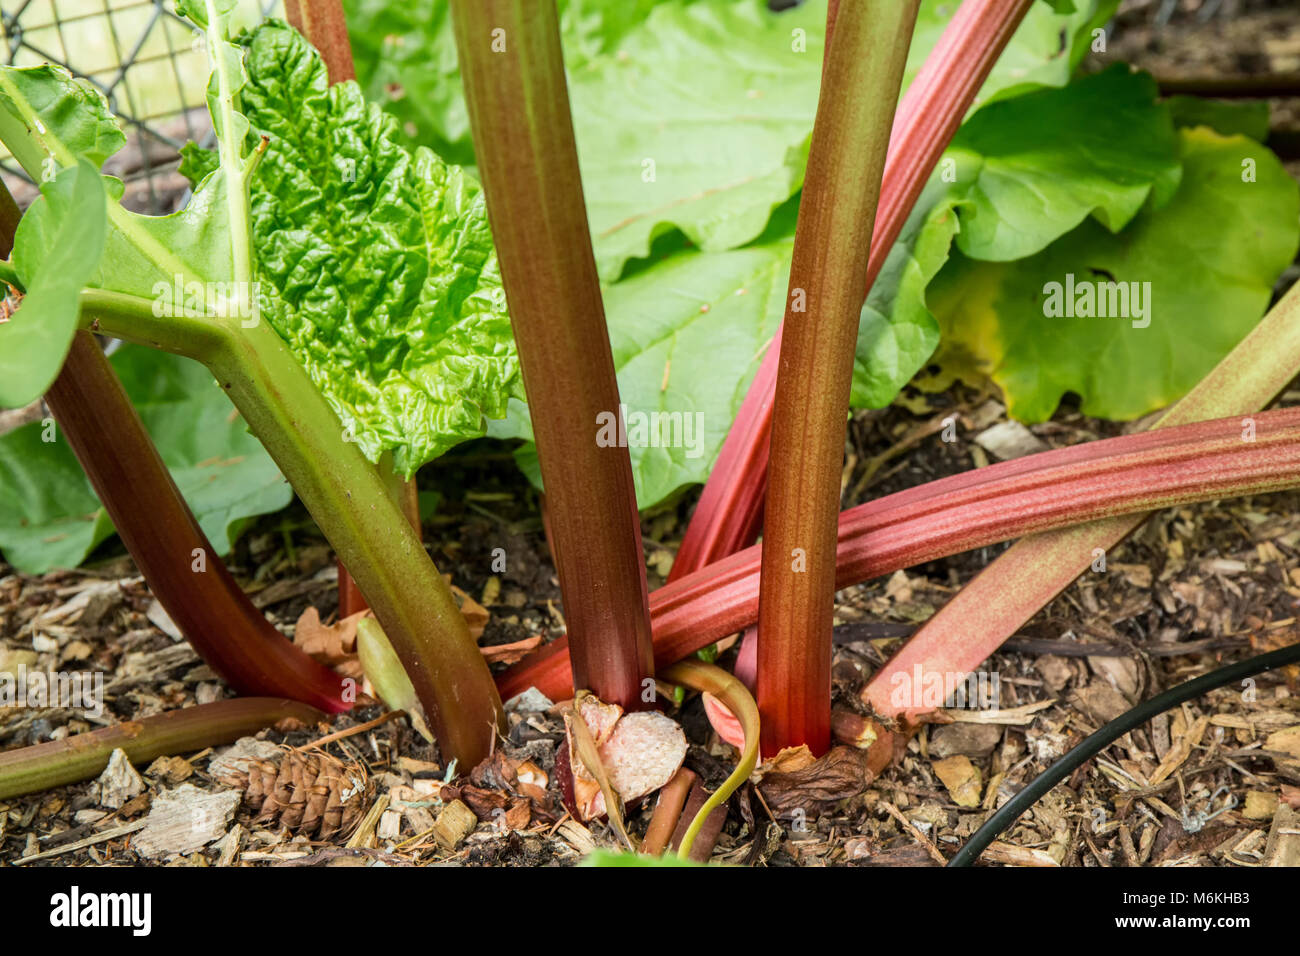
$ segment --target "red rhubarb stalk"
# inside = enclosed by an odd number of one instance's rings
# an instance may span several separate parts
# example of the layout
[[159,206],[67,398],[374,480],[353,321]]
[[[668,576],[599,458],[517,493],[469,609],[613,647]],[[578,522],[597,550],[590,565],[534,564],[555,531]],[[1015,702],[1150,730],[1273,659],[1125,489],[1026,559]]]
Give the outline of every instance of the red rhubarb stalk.
[[763,752],[771,755],[786,747],[805,744],[817,755],[830,744],[831,647],[837,522],[849,396],[870,241],[890,132],[919,0],[863,0],[840,9],[828,54],[798,216],[774,405],[769,476],[762,557],[757,684]]
[[[904,96],[895,118],[871,243],[866,289],[874,282],[930,174],[1033,0],[964,0]],[[689,574],[754,542],[762,528],[773,402],[781,340],[779,331],[760,365],[705,486],[673,566],[670,580]]]
[[[1140,512],[1025,538],[1000,556],[929,620],[867,685],[862,698],[880,714],[916,716],[932,708],[921,706],[919,695],[905,692],[917,669],[958,677],[975,669],[1009,637],[1094,563],[1098,549],[1107,553],[1149,517],[1149,508]],[[1251,414],[1270,403],[1300,370],[1300,284],[1296,284],[1250,333],[1200,383],[1154,424],[1161,434],[1186,430],[1188,422],[1228,415],[1240,434],[1253,425],[1259,430],[1284,412]],[[1236,455],[1249,456],[1255,444],[1243,442]]]
[[[1134,521],[1115,517],[1225,497],[1277,491],[1300,484],[1300,408],[1254,414],[1255,441],[1244,441],[1242,420],[1238,417],[1098,441],[1034,455],[941,479],[846,510],[840,516],[835,587],[843,588],[905,568],[1021,536],[1105,519]],[[754,546],[656,590],[651,597],[656,662],[661,668],[754,623],[758,614],[760,547]],[[562,699],[571,692],[563,638],[498,676],[498,686],[506,697],[535,686],[552,699]],[[1290,298],[1300,306],[1300,286]],[[1290,337],[1300,350],[1300,333]]]
[[287,21],[321,52],[331,84],[352,80],[356,77],[352,51],[347,31],[344,9],[341,0],[286,0],[284,7]]
[[352,706],[344,697],[344,679],[315,661],[276,630],[250,602],[212,548],[182,496],[112,368],[90,332],[77,332],[60,373],[45,397],[68,442],[154,595],[205,662],[237,692],[248,695],[291,698],[334,713]]
[[629,454],[620,442],[605,440],[621,428],[620,401],[591,243],[569,105],[555,3],[535,0],[453,0],[452,11],[470,119],[529,405],[547,500],[555,557],[571,642],[574,685],[631,710],[644,707],[643,693],[653,665],[644,562]]
[[[247,598],[217,556],[180,493],[109,362],[90,333],[77,332],[60,373],[45,396],[50,409],[155,596],[205,662],[240,694],[292,698],[332,712],[348,709],[340,676],[311,659],[271,626]],[[0,256],[9,256],[21,213],[7,189],[0,183]]]

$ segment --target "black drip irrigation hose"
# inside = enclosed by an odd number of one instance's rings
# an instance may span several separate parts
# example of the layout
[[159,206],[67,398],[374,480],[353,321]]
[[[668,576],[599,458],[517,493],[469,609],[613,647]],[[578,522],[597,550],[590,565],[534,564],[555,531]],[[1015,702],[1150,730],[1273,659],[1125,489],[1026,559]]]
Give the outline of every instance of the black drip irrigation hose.
[[1300,663],[1300,643],[1224,667],[1170,689],[1140,704],[1094,732],[1020,791],[989,818],[948,863],[948,867],[965,867],[973,864],[994,839],[1051,789],[1084,763],[1120,737],[1175,706],[1236,681],[1286,665]]

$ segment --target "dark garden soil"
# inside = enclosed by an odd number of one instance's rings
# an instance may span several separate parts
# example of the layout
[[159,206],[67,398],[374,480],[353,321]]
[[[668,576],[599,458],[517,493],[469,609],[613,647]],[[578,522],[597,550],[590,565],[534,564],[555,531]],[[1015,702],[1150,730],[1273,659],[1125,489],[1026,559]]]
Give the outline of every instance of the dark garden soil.
[[[1163,511],[1036,617],[984,666],[1001,679],[998,711],[951,711],[912,740],[902,760],[865,788],[786,794],[783,805],[804,811],[774,814],[760,788],[742,787],[715,848],[714,861],[767,865],[938,865],[998,806],[1089,733],[1145,697],[1234,660],[1300,640],[1300,491]],[[570,819],[558,802],[553,768],[564,725],[553,709],[514,712],[494,758],[479,768],[450,768],[404,719],[374,703],[318,726],[266,733],[226,750],[162,758],[136,779],[127,773],[0,802],[0,865],[425,865],[544,865],[573,863],[594,846],[617,845],[609,828]],[[985,862],[1047,866],[1300,865],[1300,667],[1200,697],[1124,737],[1046,796],[986,853]],[[0,750],[18,747],[231,695],[175,631],[119,545],[107,545],[84,568],[27,578],[0,564],[0,669],[102,671],[106,706],[98,719],[74,710],[0,709]],[[423,535],[437,566],[487,611],[480,643],[498,667],[564,631],[559,593],[533,493],[502,444],[482,441],[459,448],[420,474],[421,489],[442,495]],[[891,408],[854,415],[844,479],[844,506],[998,460],[976,440],[1006,415],[995,394],[958,386],[935,396],[908,390]],[[1300,22],[1284,2],[1226,0],[1205,23],[1186,1],[1162,24],[1160,0],[1126,3],[1107,53],[1170,76],[1300,71]],[[904,638],[1005,547],[958,555],[845,590],[838,595],[834,683],[837,707],[856,709],[858,690]],[[246,533],[228,563],[257,605],[288,635],[309,606],[329,623],[338,609],[333,554],[297,504]],[[348,826],[332,834],[308,830],[283,813],[266,818],[238,798],[249,773],[270,772],[261,760],[301,769],[357,793]],[[693,491],[645,516],[642,530],[651,588],[666,576],[698,492]],[[686,764],[713,784],[728,773],[736,752],[715,737],[694,700],[679,714],[692,745]],[[1027,430],[1038,447],[1061,447],[1138,429],[1083,417],[1068,401],[1051,421]],[[151,815],[187,803],[219,808],[207,843],[164,831],[142,845],[137,835]],[[1274,125],[1300,127],[1299,100],[1274,103]],[[454,797],[475,812],[456,829],[441,813]],[[939,423],[954,414],[962,420],[955,443],[940,440]],[[323,646],[333,664],[349,663],[346,639]],[[644,832],[649,807],[629,813],[632,830]],[[496,548],[505,549],[506,571],[491,572]],[[245,757],[243,778],[229,768],[238,755]],[[1300,382],[1282,402],[1300,404]],[[1293,266],[1278,292],[1300,275]]]

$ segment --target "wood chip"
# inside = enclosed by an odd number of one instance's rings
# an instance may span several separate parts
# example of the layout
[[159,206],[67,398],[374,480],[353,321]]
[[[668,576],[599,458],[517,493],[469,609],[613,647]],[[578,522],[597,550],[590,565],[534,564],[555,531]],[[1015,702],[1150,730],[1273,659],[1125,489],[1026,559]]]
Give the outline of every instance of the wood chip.
[[184,785],[155,797],[143,828],[132,840],[132,848],[141,856],[152,859],[179,854],[188,854],[215,841],[223,836],[241,801],[240,793],[233,790],[206,792],[190,784]]

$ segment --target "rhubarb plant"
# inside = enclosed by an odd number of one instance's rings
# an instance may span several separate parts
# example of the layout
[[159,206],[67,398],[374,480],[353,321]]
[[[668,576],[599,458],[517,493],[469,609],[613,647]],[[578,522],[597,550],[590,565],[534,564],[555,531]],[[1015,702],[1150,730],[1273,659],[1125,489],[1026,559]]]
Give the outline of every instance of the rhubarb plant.
[[[215,161],[202,177],[188,206],[170,217],[152,218],[130,213],[119,204],[120,183],[94,175],[95,198],[84,215],[102,210],[107,222],[104,249],[71,307],[83,327],[199,360],[208,367],[351,570],[405,667],[427,718],[447,753],[470,762],[486,753],[501,711],[489,674],[445,582],[404,520],[373,460],[388,449],[407,471],[455,438],[437,430],[469,426],[469,411],[497,407],[512,384],[509,335],[483,317],[505,305],[493,292],[494,259],[481,203],[472,182],[428,153],[407,154],[391,143],[392,121],[366,109],[354,86],[326,91],[316,52],[277,23],[260,29],[272,66],[254,83],[246,69],[248,45],[230,36],[231,2],[208,0],[182,8],[204,30],[213,73],[207,95],[218,140]],[[26,297],[5,331],[24,338],[65,319],[66,298],[43,293],[39,238],[56,236],[66,217],[83,213],[56,198],[76,178],[96,169],[124,143],[116,121],[97,94],[54,68],[3,69],[0,136],[33,178],[54,169],[46,194],[24,217],[12,268]],[[254,185],[264,174],[300,191],[284,208],[253,200]],[[314,113],[293,104],[294,123],[275,124],[266,106],[277,95],[300,94]],[[322,391],[320,364],[333,355],[353,392]],[[406,433],[389,418],[406,400],[426,415]],[[322,154],[338,161],[327,172],[294,165]],[[462,386],[450,400],[438,389],[444,376]],[[340,311],[331,297],[355,291]]]

